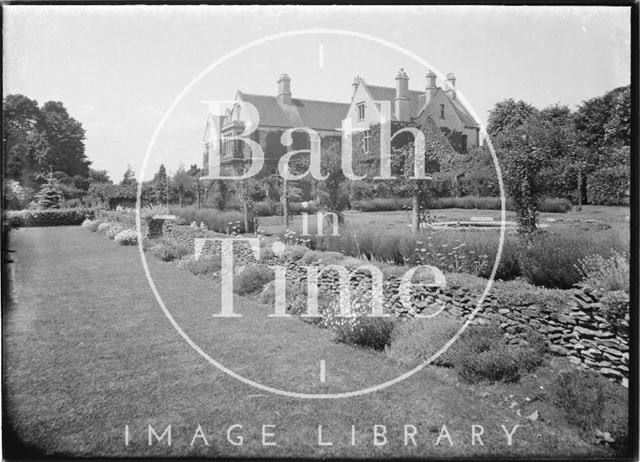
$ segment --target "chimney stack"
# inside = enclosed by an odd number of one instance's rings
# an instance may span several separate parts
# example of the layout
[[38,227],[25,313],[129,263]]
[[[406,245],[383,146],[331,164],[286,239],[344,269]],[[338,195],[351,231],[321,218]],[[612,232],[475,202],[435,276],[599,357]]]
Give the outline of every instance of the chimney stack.
[[353,90],[352,95],[352,101],[355,96],[355,94],[359,85],[361,81],[361,80],[360,76],[356,76],[353,81],[352,86]]
[[426,94],[427,98],[427,104],[433,98],[438,90],[438,86],[436,84],[436,75],[430,68],[428,73],[427,71],[427,87]]
[[405,71],[401,68],[396,77],[396,87],[395,108],[396,119],[399,121],[406,122],[410,121],[411,114],[410,113],[410,105],[411,103],[409,97],[409,78]]
[[452,73],[448,73],[446,77],[447,79],[447,89],[445,92],[450,98],[455,100],[456,98],[456,89],[455,85],[456,81],[455,75]]
[[277,82],[278,84],[278,101],[283,104],[287,104],[287,105],[291,104],[291,93],[290,84],[291,80],[288,74],[281,74]]

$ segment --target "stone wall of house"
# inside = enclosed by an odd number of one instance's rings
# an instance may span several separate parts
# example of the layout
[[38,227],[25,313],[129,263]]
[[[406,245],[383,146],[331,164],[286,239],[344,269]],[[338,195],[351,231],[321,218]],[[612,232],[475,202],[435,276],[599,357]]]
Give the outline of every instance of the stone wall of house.
[[[601,305],[598,294],[585,285],[572,289],[567,304],[560,309],[548,307],[541,303],[521,303],[508,306],[501,305],[493,293],[488,294],[478,315],[473,322],[478,323],[495,322],[502,328],[509,343],[518,345],[524,341],[521,336],[529,327],[545,336],[552,354],[567,357],[570,362],[584,368],[596,371],[627,386],[629,371],[629,348],[628,323],[621,329],[615,329],[599,314]],[[412,303],[408,308],[401,302],[399,293],[400,279],[396,277],[385,278],[383,285],[383,305],[387,311],[402,319],[410,318],[418,314],[435,312],[444,302],[446,311],[457,317],[466,318],[476,309],[479,295],[464,287],[449,288],[436,288],[418,284],[412,286]],[[222,236],[216,233],[194,229],[184,226],[165,225],[165,234],[193,245],[193,238]],[[306,284],[306,270],[296,261],[284,261],[287,271],[287,282],[296,285]],[[234,250],[234,264],[237,269],[256,262],[248,245],[235,245]],[[334,270],[321,273],[319,280],[321,291],[339,293],[339,276]],[[371,277],[367,272],[359,271],[351,274],[350,287],[367,290],[371,284]],[[262,258],[260,264],[271,265],[284,264],[278,257]],[[203,249],[203,254],[219,252],[219,243],[211,243]]]

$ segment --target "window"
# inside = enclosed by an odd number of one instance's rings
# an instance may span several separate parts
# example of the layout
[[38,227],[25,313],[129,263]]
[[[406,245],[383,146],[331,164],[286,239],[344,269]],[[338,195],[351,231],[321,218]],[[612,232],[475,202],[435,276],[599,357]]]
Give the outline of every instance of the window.
[[365,116],[365,106],[364,101],[363,103],[359,103],[357,106],[358,120],[364,120]]
[[441,119],[445,119],[445,108],[444,104],[441,104],[440,107],[440,117]]
[[276,175],[277,173],[277,169],[275,168],[271,168],[270,170],[270,174],[272,175]]
[[468,151],[468,138],[466,134],[464,135],[462,135],[462,151],[463,153],[467,153]]
[[363,132],[363,148],[365,153],[369,153],[370,147],[370,132],[371,131],[367,130]]

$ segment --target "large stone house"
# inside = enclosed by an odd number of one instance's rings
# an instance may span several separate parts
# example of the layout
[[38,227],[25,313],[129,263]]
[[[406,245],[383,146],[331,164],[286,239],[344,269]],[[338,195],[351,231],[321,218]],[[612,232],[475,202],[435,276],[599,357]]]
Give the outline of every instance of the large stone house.
[[351,125],[362,133],[362,150],[369,151],[369,128],[380,123],[382,115],[381,102],[390,102],[391,122],[399,126],[416,125],[428,115],[447,135],[457,134],[449,139],[455,139],[456,149],[461,152],[466,152],[470,149],[479,145],[479,125],[464,107],[456,98],[455,77],[452,73],[447,75],[447,89],[436,86],[436,75],[429,70],[424,91],[409,90],[409,77],[402,68],[396,76],[396,88],[367,84],[363,78],[355,77],[353,84],[353,97],[346,117],[351,118]]
[[[341,134],[339,130],[349,107],[349,103],[343,103],[294,98],[291,91],[291,78],[286,74],[282,74],[277,82],[277,95],[259,95],[237,91],[234,104],[220,117],[209,115],[204,137],[204,166],[207,167],[212,154],[216,149],[221,155],[221,170],[223,174],[241,171],[252,156],[248,144],[240,140],[224,139],[240,135],[246,127],[248,117],[254,125],[255,119],[259,118],[257,126],[248,137],[262,147],[265,159],[263,167],[256,178],[277,174],[278,161],[287,151],[309,149],[309,137],[303,130],[292,132],[292,146],[285,146],[282,142],[282,136],[286,130],[298,127],[311,128],[320,135],[322,148],[331,143],[340,143]],[[257,117],[243,108],[242,102],[251,104],[257,111]],[[216,130],[219,136],[211,136],[211,130]]]
[[[350,118],[352,127],[359,130],[358,135],[351,138],[358,150],[367,152],[369,148],[369,129],[381,120],[380,102],[390,101],[392,122],[397,126],[419,125],[429,116],[446,135],[457,144],[454,148],[462,153],[479,144],[479,125],[456,98],[455,77],[448,73],[446,89],[437,86],[435,73],[428,71],[425,90],[409,90],[409,78],[402,68],[395,78],[396,84],[395,88],[367,84],[361,77],[356,77],[353,83],[353,95],[350,103],[333,102],[294,98],[291,89],[291,78],[285,73],[278,78],[276,95],[259,95],[237,91],[233,105],[221,116],[209,115],[204,136],[204,167],[206,175],[212,154],[220,153],[222,175],[243,171],[250,162],[251,150],[245,141],[229,139],[244,132],[249,119],[255,128],[247,138],[261,145],[266,161],[257,176],[277,175],[278,161],[287,151],[309,149],[309,136],[302,130],[292,133],[292,143],[289,147],[282,144],[282,135],[286,130],[298,127],[309,127],[320,135],[322,150],[330,144],[340,146],[342,138],[341,128],[344,119]],[[248,113],[243,107],[242,102],[250,103],[257,111],[257,116]]]

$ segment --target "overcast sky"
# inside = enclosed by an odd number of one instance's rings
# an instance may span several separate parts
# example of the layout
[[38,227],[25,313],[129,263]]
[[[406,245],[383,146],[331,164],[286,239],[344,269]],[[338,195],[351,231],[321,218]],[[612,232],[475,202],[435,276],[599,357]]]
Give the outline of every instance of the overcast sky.
[[[166,110],[191,81],[212,63],[243,45],[281,32],[315,28],[338,29],[371,35],[415,53],[441,74],[455,72],[459,89],[484,124],[490,107],[507,97],[522,99],[540,107],[557,103],[573,106],[630,81],[630,7],[480,7],[458,6],[436,7],[307,7],[93,6],[4,6],[4,93],[22,93],[41,104],[49,100],[61,101],[86,130],[86,152],[96,169],[106,169],[114,180],[119,181],[129,163],[138,175],[149,141]],[[343,102],[349,102],[353,77],[360,74],[370,84],[394,86],[394,77],[401,66],[409,73],[411,90],[425,90],[425,66],[399,51],[365,39],[333,34],[310,34],[273,40],[237,54],[208,73],[186,93],[166,123],[152,152],[145,177],[150,178],[162,162],[171,173],[181,164],[201,163],[202,136],[208,108],[200,101],[233,99],[237,89],[250,93],[276,94],[276,79],[282,73],[290,74],[293,97]]]

